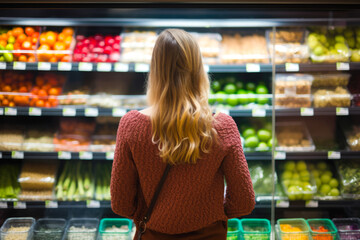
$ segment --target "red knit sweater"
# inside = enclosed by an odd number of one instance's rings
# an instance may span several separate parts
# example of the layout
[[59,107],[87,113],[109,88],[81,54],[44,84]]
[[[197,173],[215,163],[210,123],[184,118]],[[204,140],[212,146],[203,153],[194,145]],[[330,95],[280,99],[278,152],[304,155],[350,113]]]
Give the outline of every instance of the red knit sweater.
[[[239,132],[236,124],[230,116],[221,113],[215,116],[214,126],[218,133],[219,143],[213,145],[209,154],[205,154],[195,165],[185,164],[172,167],[162,189],[147,227],[155,231],[170,234],[176,234],[194,231],[207,226],[216,221],[221,220],[225,221],[229,218],[240,217],[251,213],[255,205],[255,197],[247,163],[243,153]],[[115,154],[112,171],[111,186],[111,202],[113,211],[118,215],[134,219],[136,224],[144,215],[155,191],[156,186],[160,180],[166,166],[159,156],[158,147],[151,142],[151,124],[150,117],[134,110],[126,114],[121,120],[119,124]],[[224,200],[224,175],[227,183],[226,196]]]

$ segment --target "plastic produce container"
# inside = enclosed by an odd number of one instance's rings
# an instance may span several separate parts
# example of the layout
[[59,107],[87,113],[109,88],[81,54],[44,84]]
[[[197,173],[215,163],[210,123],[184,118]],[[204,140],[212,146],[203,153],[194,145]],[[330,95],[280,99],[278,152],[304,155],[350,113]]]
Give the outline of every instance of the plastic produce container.
[[33,228],[35,223],[35,219],[30,217],[28,218],[8,218],[3,225],[0,230],[1,236],[1,240],[28,240],[32,239],[33,232]]
[[65,234],[63,239],[66,240],[95,240],[97,239],[97,235],[99,223],[99,220],[96,218],[71,218],[67,226]]
[[242,219],[240,222],[240,230],[241,238],[245,240],[269,240],[270,238],[271,230],[270,221],[266,219]]
[[360,151],[360,124],[356,125],[352,125],[352,126],[347,125],[345,131],[346,140],[350,150],[355,151]]
[[[334,224],[331,220],[327,219],[308,219],[307,222],[310,228],[310,232],[313,240],[333,240],[338,239],[337,236],[337,230]],[[323,232],[326,231],[328,232]]]
[[34,228],[34,236],[33,240],[50,240],[48,239],[55,240],[62,240],[66,225],[66,221],[65,219],[57,218],[42,218],[37,221]]
[[360,179],[360,160],[343,160],[341,161],[336,161],[336,164],[339,175],[340,185],[341,194],[343,198],[350,199],[360,199],[360,187],[359,183]]
[[356,240],[360,239],[360,219],[358,218],[335,218],[331,220],[333,221],[333,222],[337,228],[341,240]]
[[221,44],[222,38],[220,34],[216,33],[201,33],[193,32],[195,33],[191,33],[196,39],[199,45],[203,58],[204,63],[209,64],[217,64],[219,60],[219,56],[221,51]]
[[227,236],[227,240],[240,240],[240,220],[235,218],[233,219],[228,220],[228,227]]
[[349,107],[351,104],[351,95],[346,87],[338,86],[334,88],[328,87],[330,88],[314,88],[313,91],[314,103],[314,107]]
[[106,218],[101,220],[99,230],[99,240],[131,240],[132,222],[131,220],[123,218]]
[[306,219],[299,218],[296,218],[292,219],[281,219],[277,220],[277,222],[279,230],[279,236],[281,240],[309,240],[310,238],[310,230],[308,225],[305,220]]
[[151,59],[152,51],[156,41],[157,37],[156,32],[152,31],[146,31],[142,32],[137,31],[133,32],[129,32],[121,34],[121,40],[122,38],[121,47],[121,62],[131,62],[150,63]]
[[315,73],[317,74],[312,74],[313,78],[312,87],[333,87],[342,86],[346,87],[348,85],[351,75],[346,73]]

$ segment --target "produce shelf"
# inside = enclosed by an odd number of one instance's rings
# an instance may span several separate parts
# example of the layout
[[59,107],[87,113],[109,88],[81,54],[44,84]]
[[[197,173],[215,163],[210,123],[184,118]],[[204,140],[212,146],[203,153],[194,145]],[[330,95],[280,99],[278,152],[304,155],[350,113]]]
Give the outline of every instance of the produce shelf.
[[359,159],[360,153],[359,151],[352,151],[343,150],[339,151],[325,151],[303,152],[275,152],[275,159],[278,160],[336,160],[341,159],[345,160],[352,159]]

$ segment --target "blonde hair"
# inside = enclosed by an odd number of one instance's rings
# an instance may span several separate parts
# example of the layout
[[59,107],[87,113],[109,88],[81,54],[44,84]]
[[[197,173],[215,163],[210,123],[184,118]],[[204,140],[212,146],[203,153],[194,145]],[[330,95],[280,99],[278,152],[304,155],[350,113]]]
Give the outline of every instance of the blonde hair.
[[216,135],[216,131],[213,127],[213,115],[208,103],[209,84],[209,80],[207,75],[203,68],[202,59],[199,47],[195,39],[188,33],[179,29],[166,29],[159,35],[153,50],[150,70],[147,89],[148,102],[152,107],[151,122],[152,126],[152,141],[157,144],[160,152],[160,156],[166,162],[170,164],[193,163],[194,165],[201,156],[201,153],[209,153],[210,148]]

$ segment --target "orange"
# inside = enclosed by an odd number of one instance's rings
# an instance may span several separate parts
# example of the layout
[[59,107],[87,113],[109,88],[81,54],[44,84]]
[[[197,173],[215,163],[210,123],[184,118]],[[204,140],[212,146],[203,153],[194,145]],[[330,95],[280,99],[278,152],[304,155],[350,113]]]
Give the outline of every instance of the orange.
[[50,88],[48,91],[49,95],[55,95],[55,96],[59,95],[58,89],[56,88]]
[[41,87],[42,86],[44,85],[45,81],[43,77],[39,76],[37,76],[36,79],[36,85]]
[[30,102],[30,106],[35,106],[37,101],[40,99],[36,96],[32,97],[32,98]]
[[[46,96],[48,91],[51,87],[52,86],[48,83],[46,83],[46,84],[42,86],[42,90],[43,90],[46,92]],[[39,94],[40,96],[40,93]]]
[[38,107],[44,107],[45,106],[45,102],[44,101],[40,99],[41,100],[37,100],[35,106]]
[[68,36],[73,36],[74,32],[73,28],[67,27],[63,29],[62,32],[63,33]]
[[65,50],[66,48],[65,43],[61,42],[56,42],[54,45],[54,50]]
[[22,96],[15,96],[13,100],[14,101],[16,105],[20,105],[22,101]]
[[9,102],[9,100],[7,99],[3,99],[2,102],[2,106],[8,106]]
[[67,36],[64,42],[67,50],[68,49],[69,49],[73,39],[72,36]]
[[25,105],[23,106],[29,105],[29,97],[27,96],[22,96],[21,105]]
[[59,34],[58,33],[58,37],[57,40],[63,42],[67,36],[67,34],[66,36],[63,32]]
[[52,47],[56,41],[56,33],[55,33],[51,31],[50,31],[46,33],[46,43],[50,46]]
[[[38,55],[40,59],[40,61],[48,61],[48,60],[51,56],[51,54],[50,53],[42,52],[38,54]],[[50,49],[49,45],[45,44],[41,45],[38,49],[38,50],[45,51],[49,51]]]
[[30,27],[26,27],[25,29],[25,33],[29,36],[32,36],[33,35],[35,31],[34,28]]
[[34,56],[32,56],[28,58],[28,62],[36,62],[36,60]]
[[34,38],[39,38],[40,33],[38,32],[34,32],[32,36]]
[[4,95],[0,95],[0,102],[4,99]]
[[46,90],[42,89],[40,89],[38,93],[38,95],[41,99],[42,98],[47,96],[47,94]]
[[19,92],[24,93],[28,92],[27,88],[25,86],[21,86],[23,87],[20,87]]
[[1,89],[3,90],[1,91],[6,92],[11,92],[12,89],[11,88],[9,85],[7,85]]
[[45,103],[45,107],[47,108],[51,108],[51,103],[47,101]]
[[15,103],[14,102],[10,102],[9,105],[9,107],[15,107]]
[[7,35],[8,37],[13,36],[13,31],[11,30],[7,32]]
[[52,107],[56,107],[58,105],[58,101],[56,96],[50,96],[49,95],[48,100]]
[[23,62],[27,62],[27,57],[24,55],[20,55],[18,61]]
[[[19,27],[17,27],[13,29],[11,34],[16,37],[19,36],[19,35],[24,33],[23,28]],[[8,35],[9,33],[10,32],[12,31],[8,31]]]
[[4,40],[0,40],[0,45],[4,47],[6,47],[7,43],[8,42]]
[[32,37],[31,40],[32,44],[36,45],[36,44],[38,40],[38,38],[36,37]]
[[7,35],[8,34],[4,33],[0,35],[0,40],[7,40]]
[[58,61],[57,57],[53,55],[50,59],[49,62],[58,62]]
[[46,34],[44,33],[43,32],[40,36],[40,43],[41,45],[46,44]]
[[71,59],[70,55],[66,55],[62,57],[61,62],[70,62],[71,60]]
[[32,94],[37,95],[39,90],[39,88],[38,87],[34,87],[31,91]]
[[22,44],[22,49],[27,50],[31,50],[32,49],[32,45],[31,42],[27,41],[24,41]]
[[26,41],[27,38],[25,34],[21,34],[17,37],[16,42],[17,42],[21,44],[25,41]]

